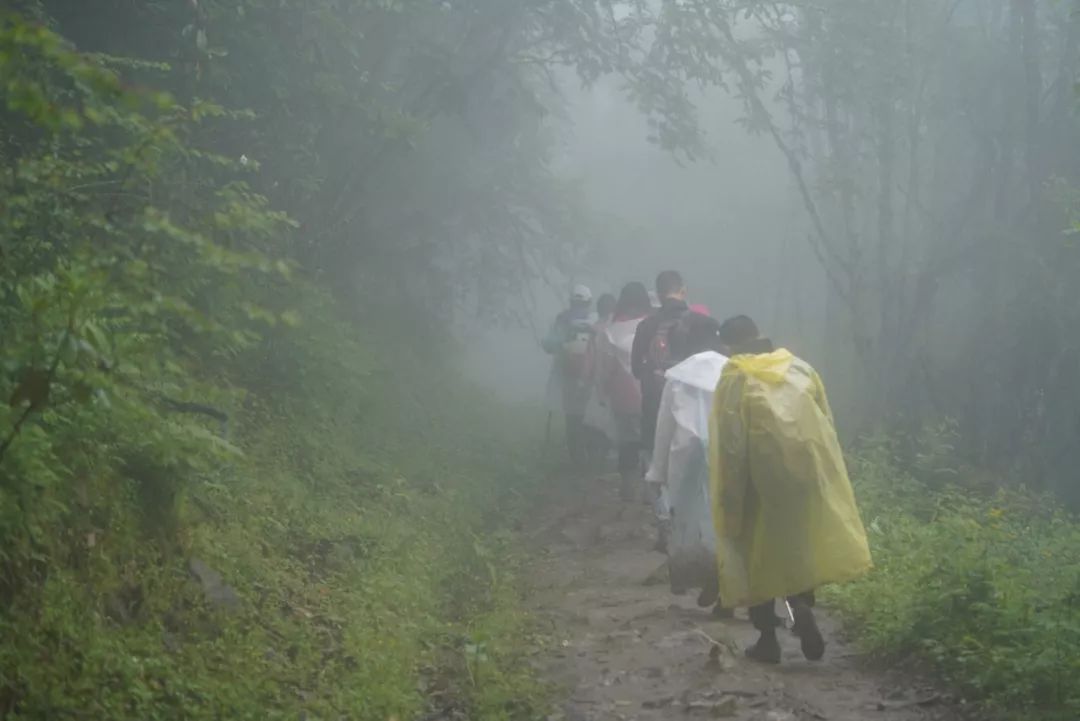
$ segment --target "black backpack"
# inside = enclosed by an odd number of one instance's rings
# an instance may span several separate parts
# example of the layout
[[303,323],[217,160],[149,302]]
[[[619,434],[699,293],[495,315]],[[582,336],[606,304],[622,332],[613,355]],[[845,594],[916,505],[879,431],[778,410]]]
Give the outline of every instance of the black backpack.
[[691,311],[685,310],[675,316],[662,320],[658,326],[652,338],[646,355],[647,363],[655,374],[661,375],[678,362],[671,348],[673,336],[677,334]]

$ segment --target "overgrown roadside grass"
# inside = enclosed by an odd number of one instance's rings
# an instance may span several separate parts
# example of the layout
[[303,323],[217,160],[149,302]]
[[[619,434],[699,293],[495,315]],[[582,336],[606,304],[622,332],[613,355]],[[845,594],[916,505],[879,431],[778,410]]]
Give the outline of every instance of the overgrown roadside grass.
[[870,537],[876,570],[862,581],[830,590],[829,599],[853,625],[869,650],[928,659],[941,675],[991,712],[1013,719],[1056,721],[1080,719],[1080,527],[1051,500],[1020,493],[979,494],[948,487],[931,487],[902,472],[892,460],[884,444],[864,449],[851,463],[853,481]]
[[521,608],[520,557],[511,528],[529,501],[540,470],[525,427],[538,427],[530,411],[506,407],[463,381],[444,361],[426,357],[379,330],[361,332],[311,313],[313,320],[301,333],[278,344],[274,357],[252,358],[249,374],[217,379],[239,398],[231,440],[243,454],[186,484],[183,496],[169,499],[170,542],[129,485],[104,471],[95,488],[114,489],[86,502],[95,519],[93,537],[71,537],[40,559],[41,574],[22,586],[0,611],[0,718],[218,719],[407,720],[440,710],[444,718],[501,720],[542,718],[545,695],[525,664],[532,626]]

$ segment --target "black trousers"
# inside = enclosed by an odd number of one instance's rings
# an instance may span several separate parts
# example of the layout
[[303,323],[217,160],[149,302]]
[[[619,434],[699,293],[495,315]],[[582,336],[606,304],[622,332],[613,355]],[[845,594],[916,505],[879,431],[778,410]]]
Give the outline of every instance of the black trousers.
[[566,414],[565,419],[566,442],[571,461],[575,464],[582,465],[587,461],[587,437],[583,414]]
[[663,390],[663,383],[662,378],[659,383],[653,380],[641,383],[642,393],[641,447],[650,454],[654,448],[659,409]]
[[621,477],[625,479],[632,479],[637,477],[640,473],[640,443],[636,441],[619,443],[618,454],[618,471]]
[[[766,602],[749,608],[749,616],[754,628],[763,633],[773,630],[783,624],[782,619],[775,614],[775,599]],[[815,595],[813,591],[787,596],[787,602],[793,605],[802,604],[811,607],[815,606]]]
[[591,466],[597,469],[603,468],[610,454],[610,450],[612,445],[610,439],[602,430],[585,425],[584,430],[586,441],[586,452],[587,458]]

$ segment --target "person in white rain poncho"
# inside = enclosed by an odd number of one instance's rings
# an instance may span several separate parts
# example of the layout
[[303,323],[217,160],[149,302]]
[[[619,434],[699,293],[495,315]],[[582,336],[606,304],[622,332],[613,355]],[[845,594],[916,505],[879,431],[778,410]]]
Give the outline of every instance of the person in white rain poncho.
[[703,607],[716,603],[719,614],[716,551],[716,540],[709,495],[708,436],[714,391],[727,361],[719,336],[720,323],[707,316],[691,313],[673,335],[672,346],[677,356],[686,358],[666,372],[657,425],[654,454],[645,481],[657,484],[657,495],[670,512],[670,528],[667,543],[671,589],[677,595],[693,588],[702,589],[697,602]]
[[641,282],[630,282],[621,290],[612,321],[596,335],[596,345],[594,379],[597,400],[609,411],[613,420],[614,438],[618,447],[618,468],[622,481],[622,493],[624,498],[632,497],[641,478],[640,458],[642,401],[640,386],[631,369],[631,350],[637,327],[652,311],[647,290]]

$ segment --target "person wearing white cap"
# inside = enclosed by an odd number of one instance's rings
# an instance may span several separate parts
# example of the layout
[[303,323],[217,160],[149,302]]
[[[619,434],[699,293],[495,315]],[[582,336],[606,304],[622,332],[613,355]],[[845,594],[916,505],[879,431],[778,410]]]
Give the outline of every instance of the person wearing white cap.
[[583,466],[587,460],[586,432],[584,420],[589,398],[589,362],[588,353],[596,319],[592,311],[592,292],[587,286],[578,284],[572,289],[569,308],[557,316],[549,332],[542,342],[542,347],[554,360],[549,381],[549,397],[558,402],[565,417],[567,446],[571,460],[575,465]]

